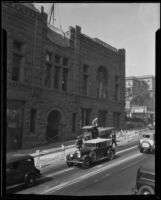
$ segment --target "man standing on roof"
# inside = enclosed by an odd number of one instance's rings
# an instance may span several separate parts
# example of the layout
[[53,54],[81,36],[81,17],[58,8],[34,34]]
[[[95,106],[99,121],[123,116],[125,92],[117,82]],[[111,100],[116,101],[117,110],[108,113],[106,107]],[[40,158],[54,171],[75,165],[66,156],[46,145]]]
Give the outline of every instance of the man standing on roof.
[[92,124],[92,125],[97,127],[98,125],[98,117],[97,116],[93,119]]

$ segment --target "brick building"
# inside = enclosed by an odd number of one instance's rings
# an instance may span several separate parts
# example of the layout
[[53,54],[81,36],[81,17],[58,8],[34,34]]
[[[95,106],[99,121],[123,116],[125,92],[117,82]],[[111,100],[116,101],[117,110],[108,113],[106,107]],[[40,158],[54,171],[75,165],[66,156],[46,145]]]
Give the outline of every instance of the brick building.
[[79,135],[81,126],[90,124],[97,113],[99,120],[99,126],[114,126],[119,129],[124,127],[125,85],[125,49],[116,49],[96,38],[90,38],[81,32],[81,27],[77,26],[75,28],[70,26],[67,32],[63,33],[58,29],[47,24],[47,15],[41,8],[41,12],[35,9],[32,4],[22,3],[3,3],[3,17],[2,24],[3,30],[7,35],[7,145],[8,149],[25,148],[37,146],[50,141],[63,140],[74,138]]

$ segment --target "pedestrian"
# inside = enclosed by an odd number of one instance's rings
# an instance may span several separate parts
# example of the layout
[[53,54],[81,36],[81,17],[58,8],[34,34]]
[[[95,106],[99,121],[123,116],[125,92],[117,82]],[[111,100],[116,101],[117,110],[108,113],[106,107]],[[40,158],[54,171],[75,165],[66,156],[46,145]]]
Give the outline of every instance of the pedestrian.
[[117,147],[116,138],[116,133],[115,135],[114,131],[112,131],[112,148],[114,143],[115,145],[115,147]]
[[62,152],[61,150],[61,156],[60,158],[61,160],[63,155],[65,159],[65,148],[63,144],[62,143],[61,148]]
[[78,148],[80,150],[82,148],[83,142],[83,138],[80,136],[78,136],[76,142],[76,148]]

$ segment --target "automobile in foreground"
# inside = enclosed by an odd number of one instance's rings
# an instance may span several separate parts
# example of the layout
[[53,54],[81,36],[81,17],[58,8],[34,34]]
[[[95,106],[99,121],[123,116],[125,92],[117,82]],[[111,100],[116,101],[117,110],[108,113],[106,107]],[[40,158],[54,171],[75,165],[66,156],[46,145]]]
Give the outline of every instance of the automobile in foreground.
[[149,152],[154,153],[155,151],[155,132],[148,132],[143,134],[141,139],[139,141],[138,147],[141,153],[142,152]]
[[34,159],[31,155],[17,154],[9,154],[7,155],[6,166],[6,187],[8,186],[24,183],[27,185],[25,186],[31,187],[36,183],[36,179],[40,177],[41,175],[40,170],[35,167]]
[[66,162],[67,166],[72,167],[70,166],[78,165],[83,166],[81,167],[85,169],[90,167],[92,163],[94,163],[104,159],[107,158],[110,160],[111,160],[114,158],[116,149],[112,145],[112,139],[98,138],[97,139],[93,139],[85,141],[83,147],[79,150],[74,151],[74,153],[68,154],[66,157]]
[[137,173],[136,184],[134,188],[132,188],[132,194],[137,195],[147,195],[154,194],[155,192],[155,172],[154,168],[152,169],[151,167],[151,169],[143,167],[140,167],[137,171]]

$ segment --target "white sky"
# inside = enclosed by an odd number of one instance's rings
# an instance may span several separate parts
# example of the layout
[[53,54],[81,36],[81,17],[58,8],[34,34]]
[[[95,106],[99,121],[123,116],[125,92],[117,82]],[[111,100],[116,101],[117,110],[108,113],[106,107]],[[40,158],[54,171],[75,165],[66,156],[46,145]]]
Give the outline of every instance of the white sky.
[[[160,27],[160,3],[55,3],[55,26],[62,27],[63,31],[67,31],[69,26],[75,27],[75,25],[81,26],[81,32],[91,37],[96,37],[118,49],[119,48],[125,48],[126,52],[126,76],[151,75],[155,75],[155,33]],[[48,13],[52,3],[35,3],[34,5],[38,8],[43,5],[46,12]]]

